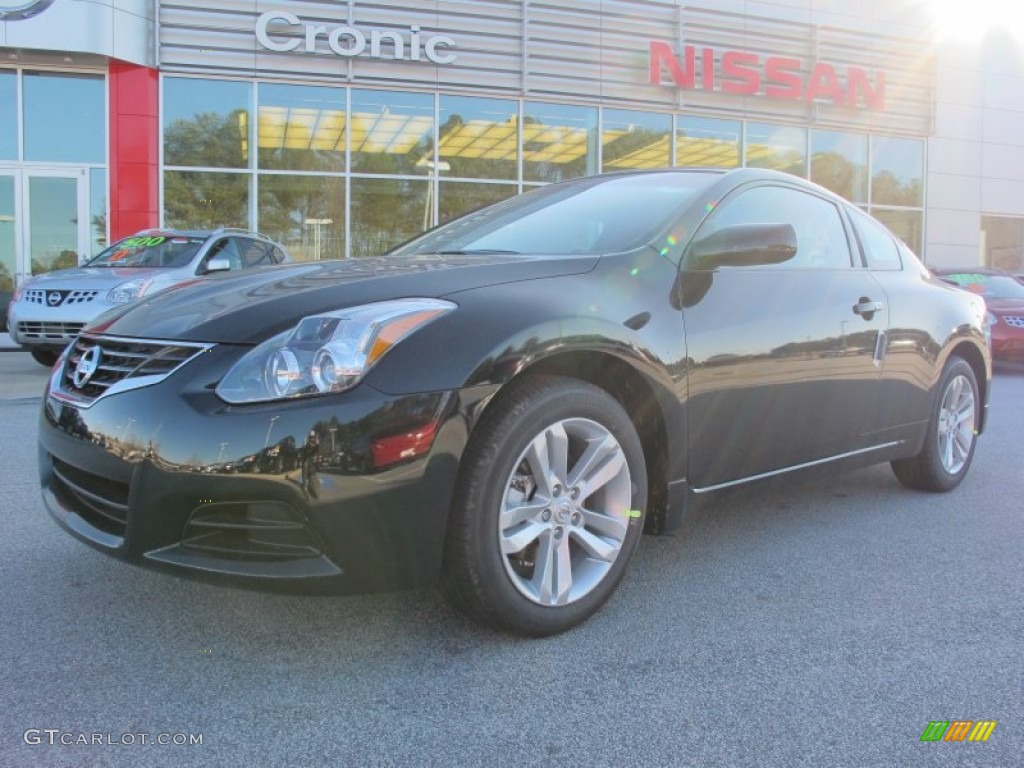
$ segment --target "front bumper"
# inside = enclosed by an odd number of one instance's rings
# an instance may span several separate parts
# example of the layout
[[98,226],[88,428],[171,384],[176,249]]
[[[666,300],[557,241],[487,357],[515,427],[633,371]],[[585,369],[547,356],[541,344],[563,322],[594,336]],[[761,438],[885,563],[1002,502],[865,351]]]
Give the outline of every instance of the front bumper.
[[105,311],[115,306],[97,298],[90,301],[53,307],[21,300],[10,304],[8,312],[8,331],[13,341],[22,346],[48,347],[56,349],[63,348],[74,339],[84,326]]
[[1001,320],[993,329],[992,336],[992,356],[998,360],[1008,360],[1024,362],[1024,327],[1016,327],[1007,325],[1005,320]]
[[469,407],[486,393],[470,391],[391,396],[364,384],[342,395],[242,407],[228,405],[214,395],[213,386],[237,358],[239,350],[217,345],[157,384],[104,397],[84,407],[59,398],[60,364],[55,368],[40,417],[39,472],[45,506],[64,529],[101,551],[139,564],[168,567],[181,573],[222,578],[255,586],[291,585],[333,592],[362,592],[430,586],[439,575],[447,515],[458,464],[465,445]]

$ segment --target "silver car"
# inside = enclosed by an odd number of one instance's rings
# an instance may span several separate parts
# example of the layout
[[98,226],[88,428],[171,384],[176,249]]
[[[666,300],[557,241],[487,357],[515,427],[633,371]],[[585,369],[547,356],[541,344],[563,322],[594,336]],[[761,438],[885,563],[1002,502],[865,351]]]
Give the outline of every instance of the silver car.
[[175,230],[146,230],[119,241],[80,267],[51,272],[32,278],[15,291],[8,309],[8,331],[13,341],[29,350],[36,361],[48,366],[55,362],[60,352],[78,333],[84,325],[106,310],[174,285],[216,272],[244,269],[292,261],[285,248],[263,235],[239,229],[222,228],[212,231]]

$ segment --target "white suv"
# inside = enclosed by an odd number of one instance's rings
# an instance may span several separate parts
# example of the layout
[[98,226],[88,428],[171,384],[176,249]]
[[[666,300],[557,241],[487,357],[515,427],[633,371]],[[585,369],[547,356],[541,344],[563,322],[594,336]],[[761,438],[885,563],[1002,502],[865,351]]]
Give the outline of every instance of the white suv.
[[88,322],[106,310],[165,288],[212,273],[277,264],[292,261],[286,250],[266,236],[245,230],[221,228],[213,231],[173,230],[146,230],[119,241],[80,267],[50,272],[30,279],[15,291],[8,309],[8,331],[13,341],[29,350],[36,361],[48,366],[54,363],[62,350]]

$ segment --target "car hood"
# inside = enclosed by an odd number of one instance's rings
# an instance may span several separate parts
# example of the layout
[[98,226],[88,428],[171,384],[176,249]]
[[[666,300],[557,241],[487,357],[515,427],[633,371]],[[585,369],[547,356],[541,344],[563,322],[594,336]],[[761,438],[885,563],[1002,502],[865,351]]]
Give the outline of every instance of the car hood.
[[46,273],[33,277],[24,287],[31,289],[57,290],[68,289],[96,289],[100,290],[112,288],[126,281],[138,278],[153,278],[167,271],[159,268],[129,267],[79,267]]
[[222,343],[256,344],[294,325],[304,316],[387,299],[410,297],[435,298],[489,285],[588,272],[597,263],[597,256],[511,256],[490,254],[361,259],[277,266],[233,274],[227,273],[176,286],[130,305],[108,311],[86,327],[85,331],[127,337]]
[[1003,299],[991,298],[986,300],[987,308],[996,313],[1003,313],[1012,312],[1017,313],[1024,312],[1024,299]]

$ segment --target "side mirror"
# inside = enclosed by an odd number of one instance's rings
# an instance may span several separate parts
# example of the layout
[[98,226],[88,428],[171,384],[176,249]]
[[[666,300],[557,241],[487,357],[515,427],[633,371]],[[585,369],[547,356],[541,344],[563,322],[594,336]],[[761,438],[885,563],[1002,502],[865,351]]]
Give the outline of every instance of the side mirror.
[[726,266],[754,266],[781,263],[793,257],[797,251],[796,230],[789,224],[742,224],[726,227],[692,243],[687,257],[688,268],[703,270]]
[[208,274],[216,272],[227,271],[231,270],[231,265],[230,260],[226,257],[217,256],[210,259],[207,263],[205,269],[204,274]]

